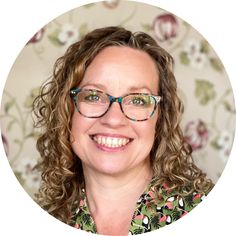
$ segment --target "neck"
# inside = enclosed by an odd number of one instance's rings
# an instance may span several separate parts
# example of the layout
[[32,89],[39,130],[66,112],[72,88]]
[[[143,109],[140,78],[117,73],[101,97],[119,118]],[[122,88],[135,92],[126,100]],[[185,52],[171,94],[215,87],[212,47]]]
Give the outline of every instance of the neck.
[[86,191],[89,208],[92,215],[97,214],[107,214],[106,210],[107,211],[114,209],[118,204],[125,209],[130,205],[135,206],[136,202],[147,186],[151,180],[152,176],[151,166],[149,161],[138,168],[129,169],[126,173],[119,174],[115,175],[111,175],[98,172],[93,169],[83,166],[86,186]]

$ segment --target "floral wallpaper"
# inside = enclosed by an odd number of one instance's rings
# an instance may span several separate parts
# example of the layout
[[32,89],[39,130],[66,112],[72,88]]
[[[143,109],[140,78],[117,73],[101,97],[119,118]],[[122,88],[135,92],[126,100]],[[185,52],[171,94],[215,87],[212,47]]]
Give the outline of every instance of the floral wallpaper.
[[96,3],[88,4],[61,15],[38,30],[26,44],[16,59],[9,74],[5,87],[2,100],[0,118],[2,134],[2,139],[7,157],[15,175],[26,191],[33,197],[38,188],[40,181],[40,175],[33,168],[40,156],[36,150],[35,143],[40,130],[34,129],[31,114],[31,107],[33,100],[38,93],[40,85],[52,74],[53,65],[56,59],[61,56],[69,45],[78,40],[88,32],[96,28],[112,25],[118,25],[134,31],[143,31],[153,36],[159,44],[172,54],[175,60],[174,70],[178,84],[178,92],[184,103],[185,110],[181,125],[186,139],[194,150],[193,154],[195,163],[216,183],[220,176],[229,157],[233,141],[234,135],[236,116],[234,100],[230,83],[223,65],[211,46],[203,36],[182,19],[171,13],[157,7],[132,1],[110,0]]

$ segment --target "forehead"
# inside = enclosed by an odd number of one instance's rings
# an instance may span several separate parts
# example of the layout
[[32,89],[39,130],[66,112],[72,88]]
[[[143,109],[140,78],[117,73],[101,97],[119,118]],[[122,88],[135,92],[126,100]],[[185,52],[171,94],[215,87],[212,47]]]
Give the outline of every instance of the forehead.
[[88,84],[96,84],[101,85],[106,88],[111,90],[118,89],[123,89],[124,92],[130,88],[137,87],[135,88],[147,87],[151,92],[156,93],[158,89],[159,79],[159,75],[156,64],[152,58],[146,52],[128,47],[120,46],[111,46],[102,50],[93,60],[86,70],[85,74],[80,86],[85,86]]

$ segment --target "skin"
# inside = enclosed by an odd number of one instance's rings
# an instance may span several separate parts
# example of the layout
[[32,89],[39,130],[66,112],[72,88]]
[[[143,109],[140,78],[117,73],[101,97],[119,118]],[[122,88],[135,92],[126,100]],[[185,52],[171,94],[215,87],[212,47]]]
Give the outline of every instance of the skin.
[[[158,109],[148,121],[136,122],[132,121],[126,118],[120,109],[119,104],[113,103],[109,111],[102,118],[86,118],[75,111],[72,118],[72,134],[71,138],[73,151],[78,155],[82,162],[84,172],[89,209],[95,221],[99,233],[113,235],[123,235],[127,234],[134,210],[136,202],[152,178],[152,174],[149,154],[154,141],[155,130],[158,114]],[[98,54],[86,70],[85,75],[81,83],[78,87],[82,88],[97,89],[103,91],[116,97],[125,95],[134,92],[142,92],[154,94],[158,95],[159,77],[158,72],[154,62],[148,54],[139,50],[126,47],[111,46],[104,49]],[[122,148],[103,148],[96,143],[90,136],[98,134],[104,136],[126,138],[133,140]],[[111,217],[117,220],[110,221]],[[118,225],[113,225],[115,221]],[[114,211],[117,213],[114,217]]]

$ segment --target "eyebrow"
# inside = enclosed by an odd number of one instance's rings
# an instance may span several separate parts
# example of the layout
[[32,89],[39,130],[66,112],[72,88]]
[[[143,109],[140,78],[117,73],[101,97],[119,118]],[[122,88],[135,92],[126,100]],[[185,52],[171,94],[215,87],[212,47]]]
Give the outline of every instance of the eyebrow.
[[107,90],[106,89],[106,86],[103,85],[98,83],[87,83],[83,85],[82,84],[81,88],[88,87],[89,86],[94,87],[103,91]]
[[[89,83],[82,85],[81,88],[87,87],[89,86],[94,87],[98,89],[103,91],[107,91],[107,87],[102,84],[96,83]],[[152,93],[151,89],[144,85],[145,86],[139,86],[141,87],[135,86],[130,87],[129,86],[128,91],[133,92],[140,90],[145,90],[143,89],[150,91],[148,92]]]
[[150,91],[148,92],[152,93],[151,89],[146,86],[141,86],[139,87],[133,86],[129,88],[129,91],[134,92],[138,90],[145,90],[143,89]]

